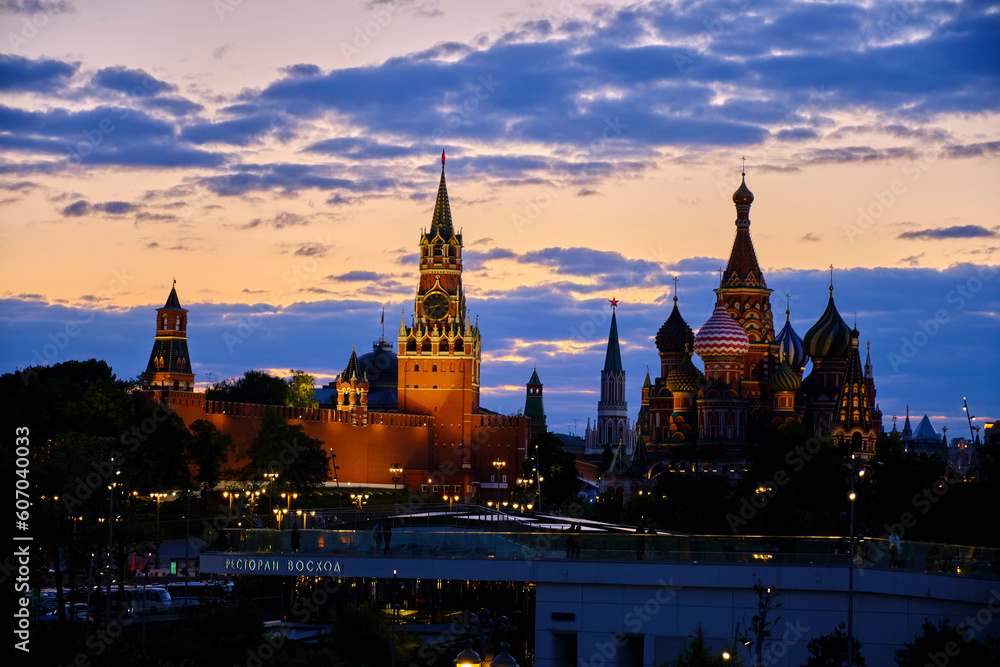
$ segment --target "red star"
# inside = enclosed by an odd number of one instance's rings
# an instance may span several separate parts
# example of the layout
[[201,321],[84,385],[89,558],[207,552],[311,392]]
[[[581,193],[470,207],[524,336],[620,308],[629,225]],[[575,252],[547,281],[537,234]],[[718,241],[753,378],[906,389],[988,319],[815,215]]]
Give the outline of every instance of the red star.
[[613,298],[609,300],[612,308],[614,309],[618,306],[619,301],[614,298]]

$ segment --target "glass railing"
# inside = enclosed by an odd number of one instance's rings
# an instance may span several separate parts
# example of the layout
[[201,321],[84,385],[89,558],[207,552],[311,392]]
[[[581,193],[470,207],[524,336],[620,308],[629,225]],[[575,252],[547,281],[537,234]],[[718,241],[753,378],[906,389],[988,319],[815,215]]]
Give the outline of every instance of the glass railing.
[[[327,554],[358,557],[479,558],[513,560],[564,560],[571,557],[583,560],[661,562],[700,564],[713,563],[721,564],[846,566],[850,548],[848,539],[839,537],[778,537],[758,536],[640,535],[604,532],[580,534],[576,551],[570,549],[567,532],[457,530],[446,527],[394,528],[388,545],[372,530],[222,530],[216,542],[206,549],[211,552]],[[1000,579],[1000,549],[944,544],[902,541],[897,553],[891,551],[888,539],[862,539],[855,544],[854,563],[857,569],[898,569]]]

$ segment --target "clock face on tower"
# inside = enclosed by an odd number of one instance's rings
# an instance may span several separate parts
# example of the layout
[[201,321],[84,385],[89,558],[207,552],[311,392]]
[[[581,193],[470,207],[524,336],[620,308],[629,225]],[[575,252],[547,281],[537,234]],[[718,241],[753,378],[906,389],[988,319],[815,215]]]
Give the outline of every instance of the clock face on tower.
[[449,314],[451,302],[448,296],[441,292],[432,292],[425,296],[422,302],[423,315],[428,319],[435,321],[443,320]]

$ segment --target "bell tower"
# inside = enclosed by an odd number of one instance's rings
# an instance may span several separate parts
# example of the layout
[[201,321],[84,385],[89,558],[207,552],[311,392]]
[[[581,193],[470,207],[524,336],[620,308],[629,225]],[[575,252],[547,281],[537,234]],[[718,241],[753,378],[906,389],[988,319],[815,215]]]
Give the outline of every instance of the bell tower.
[[188,352],[186,329],[188,311],[181,307],[176,291],[176,280],[165,304],[157,310],[156,330],[153,349],[146,370],[142,375],[143,389],[163,389],[179,391],[194,391],[194,377]]
[[414,317],[409,327],[402,318],[398,334],[398,408],[400,412],[431,415],[435,420],[433,442],[435,462],[449,461],[464,469],[473,468],[473,452],[471,446],[473,418],[479,411],[481,341],[478,326],[469,320],[462,283],[462,235],[454,231],[444,171],[446,158],[443,151],[441,158],[442,171],[430,229],[420,235],[419,279],[414,302]]

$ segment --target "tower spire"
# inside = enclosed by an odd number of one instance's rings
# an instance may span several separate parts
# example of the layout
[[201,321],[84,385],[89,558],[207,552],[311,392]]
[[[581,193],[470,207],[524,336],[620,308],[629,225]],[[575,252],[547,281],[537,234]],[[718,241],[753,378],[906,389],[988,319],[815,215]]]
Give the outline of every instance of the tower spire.
[[615,311],[618,303],[617,299],[610,299],[611,305],[613,311],[610,331],[609,336],[604,371],[621,371],[623,370]]
[[427,235],[431,238],[435,237],[435,232],[439,233],[443,239],[448,240],[454,236],[454,231],[445,176],[445,152],[442,151],[441,159],[442,171],[430,229]]

